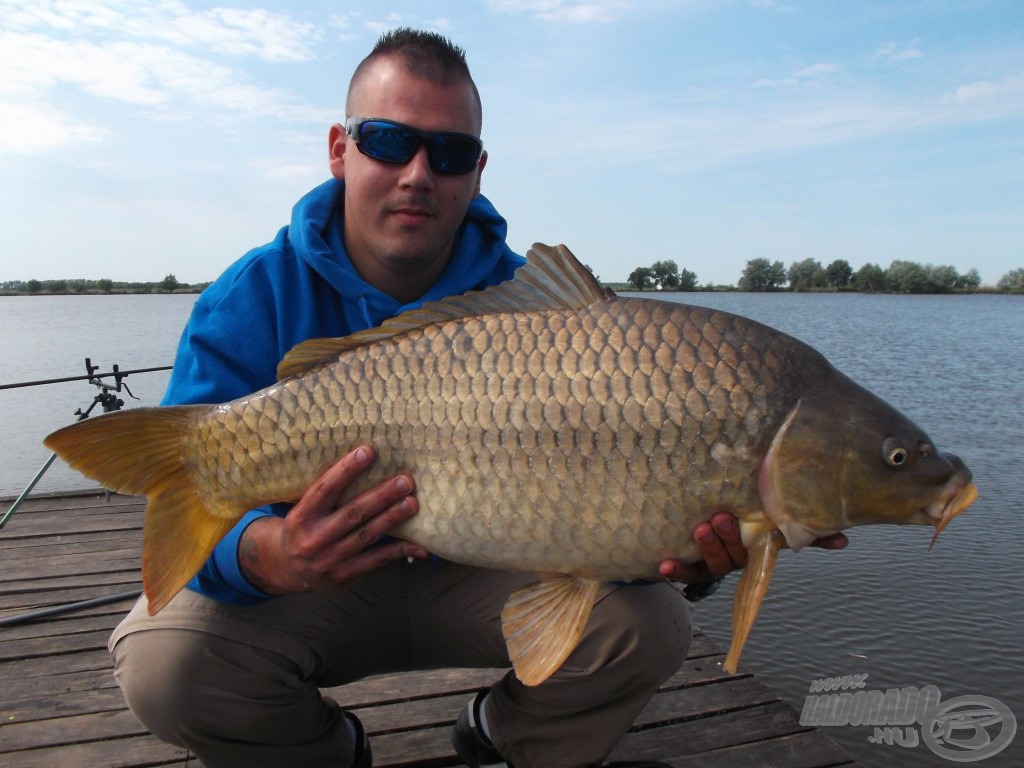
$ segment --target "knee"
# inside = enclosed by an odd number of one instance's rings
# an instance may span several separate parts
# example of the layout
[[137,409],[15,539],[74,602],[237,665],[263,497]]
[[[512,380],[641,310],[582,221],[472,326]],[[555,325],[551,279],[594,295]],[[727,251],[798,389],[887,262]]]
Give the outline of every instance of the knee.
[[147,729],[163,741],[186,748],[189,714],[195,711],[196,695],[203,676],[196,662],[203,655],[196,642],[196,633],[176,630],[158,630],[133,633],[120,638],[112,649],[116,680],[131,711]]
[[606,663],[623,663],[634,669],[637,684],[645,684],[657,688],[681,666],[687,655],[692,637],[689,604],[680,593],[667,584],[625,585],[608,594],[595,608],[598,626],[594,627],[597,632],[606,633],[606,646],[610,654]]

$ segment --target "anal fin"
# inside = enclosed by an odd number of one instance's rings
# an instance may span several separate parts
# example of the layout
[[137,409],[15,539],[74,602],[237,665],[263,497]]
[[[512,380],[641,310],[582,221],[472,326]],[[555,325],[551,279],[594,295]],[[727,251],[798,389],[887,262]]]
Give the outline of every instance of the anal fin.
[[559,574],[515,590],[508,599],[502,612],[502,630],[516,675],[527,686],[539,685],[558,669],[579,643],[588,621],[601,584],[594,580]]
[[785,545],[785,538],[777,528],[772,527],[764,530],[757,535],[748,547],[748,563],[737,585],[733,604],[731,645],[722,669],[731,674],[735,673],[744,646],[757,615],[773,574],[779,550]]

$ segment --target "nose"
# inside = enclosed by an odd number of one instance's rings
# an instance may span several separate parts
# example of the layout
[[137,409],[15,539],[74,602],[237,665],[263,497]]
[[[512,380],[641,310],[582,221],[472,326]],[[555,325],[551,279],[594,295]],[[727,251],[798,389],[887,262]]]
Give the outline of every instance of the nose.
[[434,172],[430,166],[426,146],[420,145],[414,155],[403,167],[399,185],[406,188],[429,189],[434,186]]

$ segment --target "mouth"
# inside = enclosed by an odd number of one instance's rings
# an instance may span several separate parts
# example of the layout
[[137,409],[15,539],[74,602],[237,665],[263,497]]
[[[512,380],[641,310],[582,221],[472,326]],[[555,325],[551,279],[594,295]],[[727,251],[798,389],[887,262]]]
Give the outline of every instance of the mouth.
[[925,511],[934,522],[936,530],[929,545],[930,550],[935,543],[939,535],[954,518],[970,506],[978,496],[978,490],[973,482],[968,481],[964,484],[956,483],[944,501],[937,501],[927,507]]
[[399,204],[391,207],[390,212],[396,219],[404,223],[413,224],[420,223],[433,217],[435,213],[431,208],[427,206],[404,204]]

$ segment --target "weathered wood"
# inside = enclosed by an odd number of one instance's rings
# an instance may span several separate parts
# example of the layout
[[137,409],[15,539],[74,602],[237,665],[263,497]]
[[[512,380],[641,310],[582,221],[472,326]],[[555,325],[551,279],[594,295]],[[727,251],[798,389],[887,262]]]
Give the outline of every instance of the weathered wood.
[[[132,604],[126,601],[0,629],[0,765],[12,768],[73,768],[165,766],[199,768],[195,758],[154,738],[130,713],[115,682],[106,646],[110,633]],[[797,713],[744,669],[733,675],[722,671],[723,652],[712,640],[697,630],[686,661],[642,711],[613,757],[620,760],[650,757],[677,766],[771,765],[780,768],[820,768],[854,763],[824,732],[800,727]],[[0,588],[0,619],[47,606],[85,600],[138,588],[144,499],[113,495],[108,503],[102,493],[29,500],[0,535],[0,559],[5,569]],[[470,697],[505,674],[502,669],[452,669],[378,676],[323,692],[359,716],[370,734],[377,766],[417,768],[461,765],[450,746],[450,728]]]

